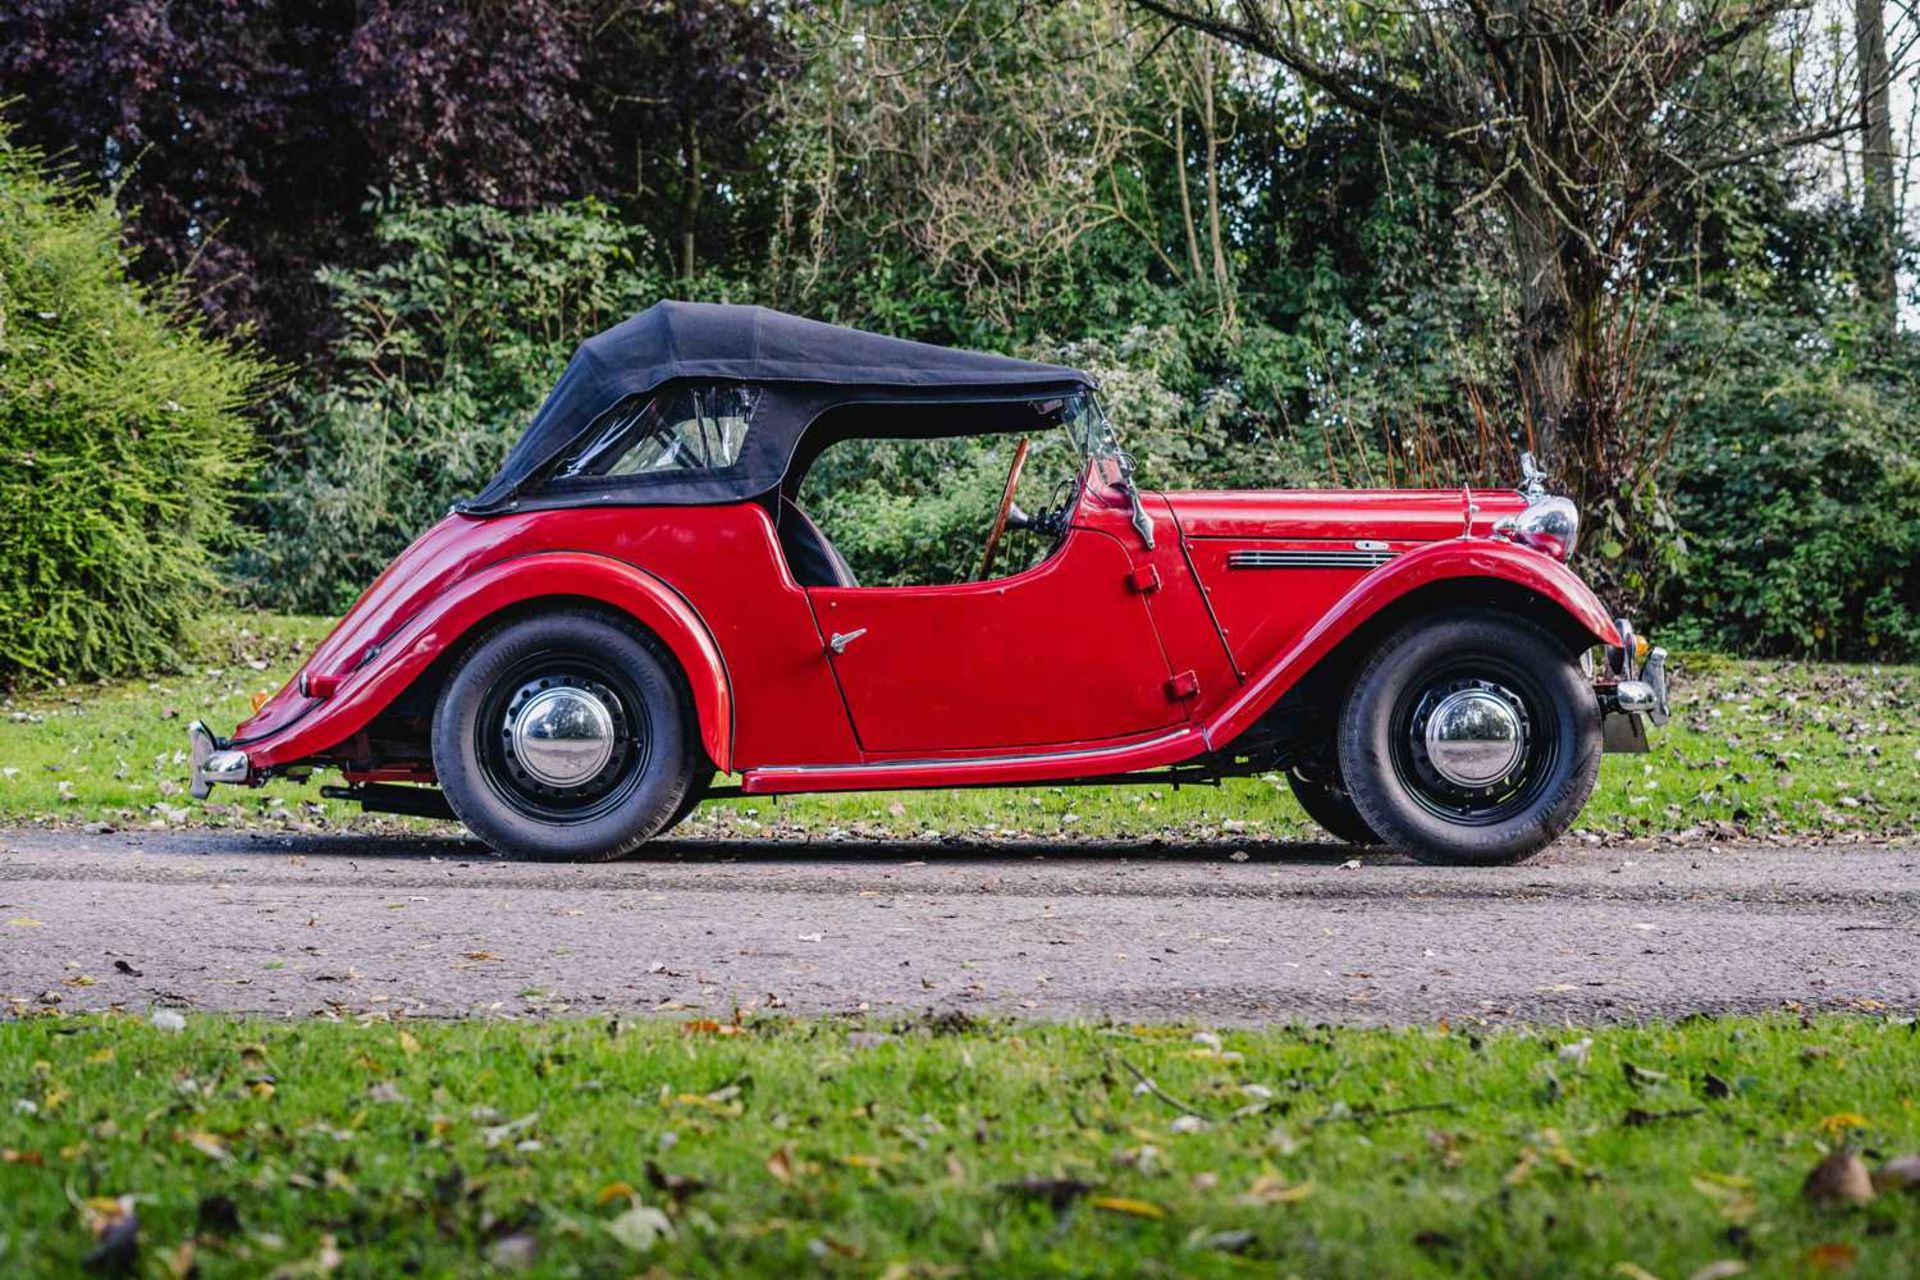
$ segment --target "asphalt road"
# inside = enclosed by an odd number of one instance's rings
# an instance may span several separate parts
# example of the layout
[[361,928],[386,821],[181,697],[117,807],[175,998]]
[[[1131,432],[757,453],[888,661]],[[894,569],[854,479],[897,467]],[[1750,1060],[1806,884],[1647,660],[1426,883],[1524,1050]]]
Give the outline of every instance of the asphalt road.
[[0,831],[0,1001],[74,1009],[174,1007],[297,1015],[332,1012],[518,1016],[619,1011],[726,1017],[735,1007],[906,1018],[928,1011],[1228,1023],[1294,1020],[1358,1022],[1623,1020],[1706,1011],[1920,1008],[1920,847],[1559,846],[1520,868],[1452,871],[1367,855],[1356,868],[1330,846],[1252,846],[1238,862],[1224,846],[661,843],[640,860],[595,867],[496,862],[472,843],[381,838]]

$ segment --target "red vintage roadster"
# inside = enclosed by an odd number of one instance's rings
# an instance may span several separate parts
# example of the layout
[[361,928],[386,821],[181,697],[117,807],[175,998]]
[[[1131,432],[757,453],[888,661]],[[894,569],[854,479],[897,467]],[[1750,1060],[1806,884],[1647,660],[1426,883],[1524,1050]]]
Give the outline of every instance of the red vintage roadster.
[[[191,726],[192,792],[338,767],[346,784],[327,791],[377,810],[455,817],[499,852],[540,859],[612,859],[672,827],[730,774],[741,793],[1193,780],[1283,770],[1306,811],[1334,837],[1450,864],[1505,864],[1533,853],[1567,828],[1594,789],[1601,750],[1645,750],[1643,719],[1666,722],[1665,664],[1568,569],[1578,513],[1530,470],[1524,490],[1156,492],[1144,490],[1081,371],[903,341],[752,308],[666,302],[586,341],[490,486],[419,537],[368,589],[291,682],[225,739]],[[801,502],[802,484],[828,451],[853,441],[998,440],[1008,470],[972,580],[865,586]],[[1055,459],[1053,499],[1028,513],[1015,500],[1028,457]],[[1015,535],[1033,546],[1026,563],[996,564]]]

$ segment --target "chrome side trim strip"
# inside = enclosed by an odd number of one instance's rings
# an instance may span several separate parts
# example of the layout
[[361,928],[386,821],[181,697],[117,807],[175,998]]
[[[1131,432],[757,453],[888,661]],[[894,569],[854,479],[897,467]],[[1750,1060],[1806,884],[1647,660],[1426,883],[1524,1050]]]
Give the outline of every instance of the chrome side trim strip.
[[1264,550],[1251,549],[1230,552],[1227,559],[1228,568],[1374,568],[1388,563],[1397,553],[1383,550]]
[[763,766],[748,771],[748,775],[789,774],[827,774],[897,770],[951,769],[978,766],[1047,763],[1099,758],[1163,746],[1187,737],[1198,737],[1196,730],[1183,728],[1156,738],[1122,745],[1025,755],[939,759],[885,760],[854,764]]

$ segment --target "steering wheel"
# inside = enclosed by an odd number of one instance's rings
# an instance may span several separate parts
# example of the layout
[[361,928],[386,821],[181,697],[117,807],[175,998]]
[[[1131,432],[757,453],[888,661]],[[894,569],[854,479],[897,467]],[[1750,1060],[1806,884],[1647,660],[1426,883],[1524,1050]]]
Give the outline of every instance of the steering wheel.
[[1016,448],[996,515],[987,540],[980,570],[976,581],[990,578],[999,545],[1007,526],[1017,487],[1031,444],[1030,438],[1023,437]]

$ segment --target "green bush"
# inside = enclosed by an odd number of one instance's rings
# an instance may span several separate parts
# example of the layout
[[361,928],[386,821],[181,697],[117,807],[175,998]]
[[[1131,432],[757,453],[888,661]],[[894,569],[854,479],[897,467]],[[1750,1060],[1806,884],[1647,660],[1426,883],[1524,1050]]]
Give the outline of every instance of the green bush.
[[1687,550],[1663,594],[1677,640],[1744,653],[1810,653],[1897,660],[1920,651],[1920,385],[1896,367],[1856,365],[1848,349],[1849,327],[1751,309],[1737,319],[1710,308],[1678,314],[1667,376],[1673,387],[1667,409],[1678,418],[1668,477]]
[[218,588],[212,566],[234,546],[234,489],[251,465],[251,434],[244,414],[271,371],[250,353],[207,336],[169,292],[140,286],[131,279],[112,200],[84,195],[49,177],[38,153],[13,146],[0,128],[0,680],[90,677],[164,667],[172,660],[186,624]]
[[549,210],[515,214],[484,206],[424,208],[388,203],[377,212],[383,261],[366,269],[322,271],[345,331],[331,353],[334,375],[295,387],[275,408],[272,458],[255,492],[255,510],[264,535],[238,562],[260,603],[296,611],[336,612],[345,607],[399,551],[457,501],[484,487],[581,340],[659,299],[664,281],[643,265],[648,249],[644,232],[622,223],[607,207],[590,201]]

